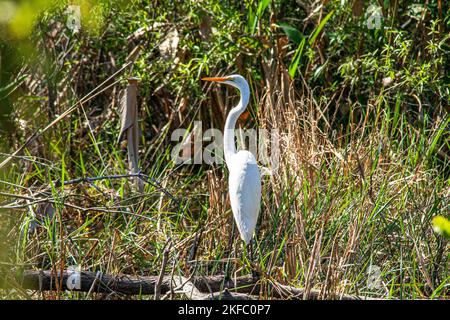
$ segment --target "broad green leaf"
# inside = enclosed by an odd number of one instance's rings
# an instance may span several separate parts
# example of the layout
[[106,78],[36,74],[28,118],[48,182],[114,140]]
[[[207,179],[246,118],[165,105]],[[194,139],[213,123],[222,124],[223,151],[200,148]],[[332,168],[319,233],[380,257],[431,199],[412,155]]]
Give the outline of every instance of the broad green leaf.
[[298,47],[296,51],[289,67],[289,75],[292,77],[290,78],[294,78],[295,74],[301,60],[303,53],[305,42],[305,38],[303,38]]
[[253,28],[254,24],[255,26],[255,21],[256,17],[250,5],[248,9],[247,27],[247,31],[252,32]]
[[287,35],[288,39],[298,45],[299,45],[302,40],[304,37],[304,36],[300,31],[286,23],[282,22],[277,25],[282,28],[285,34]]
[[262,14],[270,3],[271,0],[263,0],[259,2],[257,14],[259,15],[257,16],[261,16]]
[[255,34],[253,33],[255,32],[258,20],[259,20],[268,6],[270,4],[271,0],[263,0],[259,2],[258,7],[256,12],[256,16],[253,18],[252,25],[251,34]]
[[334,10],[332,10],[332,11],[328,13],[326,17],[323,19],[310,38],[309,41],[310,46],[312,46],[312,45],[319,34],[322,30],[329,19],[330,19],[334,12]]

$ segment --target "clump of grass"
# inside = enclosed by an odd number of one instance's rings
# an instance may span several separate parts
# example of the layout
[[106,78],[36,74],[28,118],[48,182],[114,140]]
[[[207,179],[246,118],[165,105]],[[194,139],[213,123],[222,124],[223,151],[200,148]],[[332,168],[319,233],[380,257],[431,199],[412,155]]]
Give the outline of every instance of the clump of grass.
[[[448,181],[432,166],[433,160],[426,157],[434,138],[441,134],[441,126],[447,122],[445,118],[431,130],[418,131],[407,120],[406,115],[400,115],[394,126],[389,104],[383,108],[376,108],[383,100],[383,96],[376,97],[369,105],[367,118],[357,123],[349,121],[346,132],[334,132],[323,115],[326,105],[317,103],[309,90],[300,95],[290,89],[287,101],[280,93],[283,86],[290,87],[280,71],[280,81],[267,96],[274,95],[275,99],[266,98],[259,103],[258,117],[261,125],[282,128],[282,161],[276,175],[266,182],[259,240],[261,251],[260,262],[269,272],[279,268],[279,277],[289,283],[310,288],[320,288],[325,296],[337,297],[342,293],[351,291],[364,295],[380,296],[388,298],[418,298],[446,295],[445,286],[448,280],[448,245],[442,237],[437,237],[432,231],[431,218],[448,210]],[[370,270],[375,266],[380,269],[379,277],[374,285]],[[401,133],[398,128],[409,132],[399,144],[395,137]],[[350,120],[358,108],[356,104],[350,107]],[[429,143],[418,144],[416,140],[424,140]]]

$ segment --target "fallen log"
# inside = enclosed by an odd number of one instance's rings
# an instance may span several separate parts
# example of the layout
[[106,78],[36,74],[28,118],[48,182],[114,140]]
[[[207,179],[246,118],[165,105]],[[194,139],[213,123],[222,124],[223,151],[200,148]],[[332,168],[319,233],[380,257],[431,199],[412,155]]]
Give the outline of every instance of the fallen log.
[[[284,285],[265,279],[255,278],[250,275],[227,280],[223,275],[198,276],[187,279],[181,276],[163,276],[155,276],[110,275],[85,271],[76,272],[66,269],[62,274],[48,270],[25,270],[16,280],[23,289],[46,291],[66,290],[95,293],[115,293],[121,295],[154,295],[156,286],[161,294],[184,294],[188,299],[201,300],[232,299],[245,300],[263,298],[287,299],[302,300],[305,289]],[[373,300],[373,298],[343,294],[332,298],[344,300]],[[310,290],[308,299],[317,299],[321,298],[319,290]],[[79,277],[74,281],[74,274]]]

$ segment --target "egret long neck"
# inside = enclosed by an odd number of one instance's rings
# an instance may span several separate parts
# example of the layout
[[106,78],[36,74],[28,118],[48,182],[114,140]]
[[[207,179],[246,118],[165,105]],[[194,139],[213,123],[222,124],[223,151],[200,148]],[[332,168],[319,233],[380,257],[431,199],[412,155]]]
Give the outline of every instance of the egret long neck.
[[243,113],[247,106],[249,101],[249,90],[241,90],[240,88],[241,96],[238,105],[231,110],[226,120],[224,131],[224,150],[225,160],[228,166],[230,157],[236,153],[236,148],[234,138],[234,131],[238,117]]

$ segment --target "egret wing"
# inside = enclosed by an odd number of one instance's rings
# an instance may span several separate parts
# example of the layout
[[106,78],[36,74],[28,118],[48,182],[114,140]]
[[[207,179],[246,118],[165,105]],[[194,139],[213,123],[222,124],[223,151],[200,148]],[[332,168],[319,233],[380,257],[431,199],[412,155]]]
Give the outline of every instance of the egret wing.
[[261,191],[261,185],[259,168],[252,153],[243,150],[232,156],[229,167],[230,172],[229,179],[229,189],[231,206],[236,223],[242,239],[248,244],[251,239],[255,229],[260,209]]

